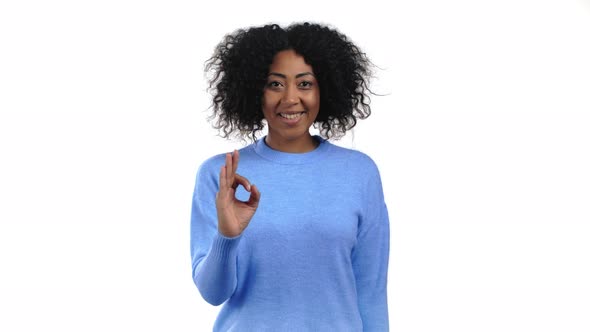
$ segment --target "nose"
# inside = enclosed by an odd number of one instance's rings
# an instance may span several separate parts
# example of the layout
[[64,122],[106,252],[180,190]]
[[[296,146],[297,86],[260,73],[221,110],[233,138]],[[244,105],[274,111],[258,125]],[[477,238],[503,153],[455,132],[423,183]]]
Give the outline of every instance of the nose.
[[298,104],[299,100],[298,91],[296,86],[292,84],[289,84],[284,91],[284,93],[281,100],[281,103],[288,105]]

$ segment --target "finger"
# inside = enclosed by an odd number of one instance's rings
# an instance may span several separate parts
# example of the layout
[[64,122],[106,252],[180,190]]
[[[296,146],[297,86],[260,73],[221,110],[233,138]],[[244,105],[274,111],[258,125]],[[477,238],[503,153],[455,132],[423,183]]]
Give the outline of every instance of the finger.
[[236,174],[238,166],[239,158],[239,152],[238,150],[234,150],[233,155],[233,161],[232,159],[233,165],[233,173]]
[[225,164],[226,170],[226,177],[227,185],[230,186],[233,184],[233,172],[232,157],[230,153],[227,153],[226,156],[226,166]]
[[242,185],[247,191],[250,191],[251,187],[250,182],[244,177],[236,173],[235,175],[234,182],[232,185],[232,188],[236,189],[238,185]]
[[255,208],[258,206],[260,199],[261,195],[256,185],[251,185],[251,191],[249,199],[246,204]]
[[219,184],[220,190],[223,189],[224,189],[227,187],[226,174],[226,168],[225,166],[221,166],[221,168],[219,178]]

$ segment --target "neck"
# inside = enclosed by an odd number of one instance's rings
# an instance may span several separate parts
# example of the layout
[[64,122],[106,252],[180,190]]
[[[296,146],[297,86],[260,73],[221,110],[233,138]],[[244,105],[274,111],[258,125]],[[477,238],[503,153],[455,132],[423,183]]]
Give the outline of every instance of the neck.
[[318,145],[318,143],[310,134],[304,137],[296,139],[288,140],[290,139],[278,139],[274,137],[269,133],[265,139],[266,144],[271,148],[278,151],[290,153],[303,153],[313,151]]

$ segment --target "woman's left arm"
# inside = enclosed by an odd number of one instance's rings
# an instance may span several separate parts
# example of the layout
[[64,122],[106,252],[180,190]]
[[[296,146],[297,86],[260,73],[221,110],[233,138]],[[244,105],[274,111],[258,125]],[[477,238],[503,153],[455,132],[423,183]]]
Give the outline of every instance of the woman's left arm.
[[352,253],[352,262],[355,275],[358,299],[358,304],[363,324],[363,331],[380,331],[389,331],[388,307],[387,298],[387,280],[389,253],[389,222],[388,211],[384,199],[380,176],[377,167],[372,163],[374,168],[370,173],[365,194],[363,198],[365,209],[359,221],[359,226],[357,234],[357,242]]

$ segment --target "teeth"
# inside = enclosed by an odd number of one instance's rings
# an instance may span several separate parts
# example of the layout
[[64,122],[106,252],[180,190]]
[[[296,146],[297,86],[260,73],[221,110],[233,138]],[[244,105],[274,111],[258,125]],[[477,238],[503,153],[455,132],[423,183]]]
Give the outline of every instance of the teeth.
[[295,119],[301,116],[301,114],[303,114],[304,113],[288,114],[280,113],[279,115],[285,118],[290,119]]

